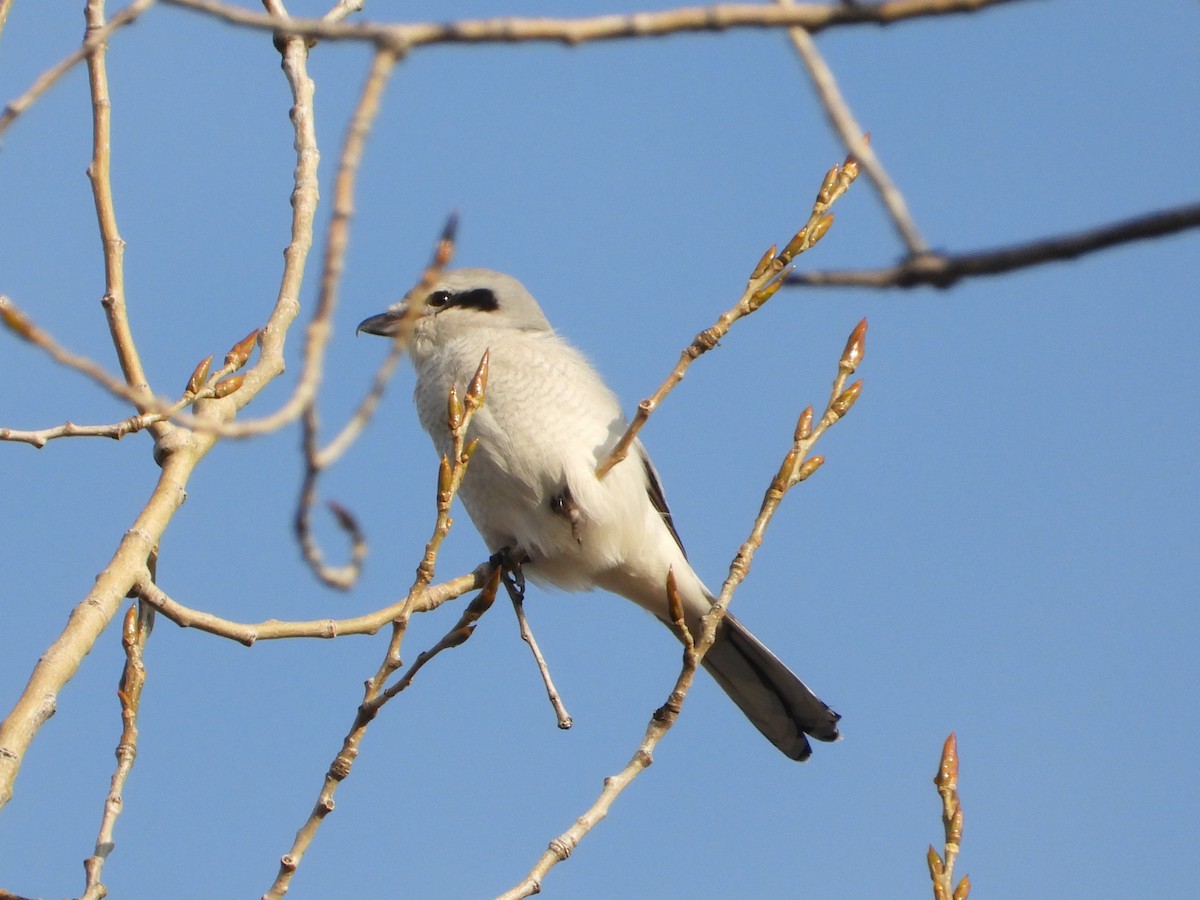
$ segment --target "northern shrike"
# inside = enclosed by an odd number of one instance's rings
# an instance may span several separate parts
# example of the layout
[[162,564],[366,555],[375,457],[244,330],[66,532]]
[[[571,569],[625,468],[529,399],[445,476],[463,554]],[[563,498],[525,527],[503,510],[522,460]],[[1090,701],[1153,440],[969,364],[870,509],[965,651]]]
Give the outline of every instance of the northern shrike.
[[[666,588],[668,570],[673,570],[689,630],[699,636],[701,617],[711,608],[712,596],[688,563],[655,470],[639,440],[626,458],[599,479],[595,469],[628,426],[617,399],[582,354],[555,333],[536,301],[515,278],[485,269],[447,270],[421,297],[412,295],[358,325],[361,332],[393,336],[411,304],[420,304],[409,347],[417,376],[414,397],[420,420],[441,455],[453,452],[446,419],[447,397],[452,386],[465,391],[485,351],[491,354],[485,402],[470,424],[469,435],[479,442],[461,486],[459,496],[491,552],[523,552],[530,579],[573,591],[601,588],[631,600],[671,627]],[[802,761],[812,753],[806,734],[823,741],[838,740],[838,716],[738,621],[727,614],[702,664],[755,726],[788,757]]]

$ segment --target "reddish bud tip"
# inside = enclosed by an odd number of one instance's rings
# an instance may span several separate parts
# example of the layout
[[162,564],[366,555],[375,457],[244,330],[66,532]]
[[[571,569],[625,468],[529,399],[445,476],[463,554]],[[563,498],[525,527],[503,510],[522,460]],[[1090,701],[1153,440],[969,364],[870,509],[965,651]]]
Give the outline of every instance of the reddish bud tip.
[[798,420],[796,429],[794,435],[794,440],[798,442],[808,439],[811,435],[813,416],[813,410],[811,405],[803,411]]
[[490,364],[490,350],[485,350],[469,386],[465,400],[466,409],[474,410],[483,405]]
[[958,758],[956,736],[952,731],[944,743],[939,770],[933,782],[940,788],[956,784],[958,777]]
[[863,318],[849,336],[839,365],[848,373],[853,373],[861,362],[865,352],[865,339],[867,331],[867,319]]
[[211,366],[213,356],[211,354],[197,365],[189,379],[186,389],[186,393],[195,395],[205,383],[207,381]]
[[223,366],[236,370],[245,365],[251,354],[260,333],[260,329],[256,329],[235,344],[226,355]]
[[17,336],[27,341],[32,341],[33,325],[24,314],[12,306],[6,298],[0,297],[0,322]]

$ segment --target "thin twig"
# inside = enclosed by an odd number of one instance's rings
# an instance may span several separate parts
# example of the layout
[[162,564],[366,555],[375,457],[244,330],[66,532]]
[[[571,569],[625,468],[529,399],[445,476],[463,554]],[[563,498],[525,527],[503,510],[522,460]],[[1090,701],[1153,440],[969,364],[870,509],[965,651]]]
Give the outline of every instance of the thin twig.
[[356,583],[367,554],[368,547],[365,538],[354,517],[347,509],[331,500],[328,505],[340,529],[350,539],[350,560],[342,566],[331,566],[325,562],[323,552],[311,528],[311,512],[317,496],[317,483],[323,467],[319,465],[317,444],[319,424],[316,404],[307,409],[302,418],[302,443],[305,468],[294,518],[294,530],[304,558],[315,575],[326,585],[346,591]]
[[[291,879],[316,835],[323,820],[333,808],[333,796],[339,783],[349,775],[367,728],[381,706],[403,687],[386,688],[387,681],[402,665],[400,651],[410,618],[421,598],[427,595],[435,573],[438,555],[452,524],[450,510],[477,444],[475,440],[467,441],[467,431],[472,419],[485,400],[489,356],[486,351],[471,382],[461,397],[456,387],[452,387],[447,400],[447,425],[452,442],[452,453],[441,458],[437,481],[436,518],[413,584],[392,621],[392,633],[383,659],[374,675],[365,682],[363,699],[354,721],[325,777],[314,808],[298,831],[288,852],[282,856],[276,878],[264,895],[264,900],[278,900],[288,891]],[[489,575],[490,592],[493,600],[499,573],[494,569]]]
[[947,289],[963,279],[1002,274],[1047,263],[1072,259],[1126,243],[1165,236],[1200,226],[1200,202],[1122,220],[1095,228],[991,249],[958,253],[927,253],[889,267],[856,270],[809,271],[790,275],[786,281],[789,286],[869,287],[883,289],[928,286]]
[[[878,191],[897,231],[911,255],[925,252],[928,247],[909,211],[903,196],[882,165],[841,93],[835,77],[819,52],[812,37],[804,28],[789,28],[789,37],[800,56],[811,78],[827,116],[848,152],[858,160]],[[793,0],[776,0],[782,5],[788,7],[794,5]]]
[[639,432],[662,401],[683,378],[691,363],[719,343],[739,319],[754,312],[767,302],[782,285],[794,258],[810,249],[826,234],[834,219],[828,211],[856,179],[859,169],[856,159],[849,155],[841,166],[835,166],[828,171],[818,192],[807,222],[777,255],[774,245],[764,254],[751,274],[744,292],[736,304],[720,316],[712,326],[699,333],[681,353],[676,365],[652,395],[640,401],[635,415],[624,433],[596,468],[597,477],[602,478],[617,464],[625,459]]
[[13,0],[0,0],[0,35],[2,35]]
[[[699,640],[685,639],[682,669],[667,700],[652,716],[641,743],[625,767],[616,774],[605,778],[603,788],[595,801],[567,830],[555,837],[525,877],[516,885],[499,896],[499,900],[517,900],[540,892],[543,878],[554,866],[568,858],[581,841],[607,814],[614,801],[638,775],[652,764],[654,750],[676,721],[704,656],[715,640],[718,625],[723,618],[734,593],[746,575],[766,529],[788,489],[809,477],[822,463],[821,457],[807,458],[807,454],[821,435],[847,412],[861,390],[861,382],[844,389],[844,382],[861,361],[864,353],[866,324],[864,319],[852,332],[839,361],[838,371],[825,412],[817,426],[813,427],[811,407],[801,414],[793,444],[768,489],[749,536],[739,549],[730,566],[730,572],[713,607],[702,619],[703,628]],[[683,622],[682,605],[676,595],[672,572],[665,586],[669,606],[678,629],[684,634],[689,633]]]
[[555,686],[548,666],[525,615],[522,592],[506,579],[505,586],[518,621],[520,636],[530,649],[542,679],[550,703],[555,712],[557,724],[560,729],[567,730],[573,726],[573,720],[566,708]]
[[931,844],[927,852],[927,861],[930,872],[935,900],[967,900],[971,886],[969,876],[964,876],[955,887],[953,880],[953,868],[961,846],[963,826],[963,815],[957,789],[959,765],[956,737],[952,732],[944,743],[938,772],[934,781],[943,804],[944,856],[939,856]]
[[172,403],[166,399],[150,397],[145,386],[130,386],[122,379],[111,374],[102,366],[89,358],[70,351],[39,326],[8,297],[0,295],[0,323],[15,335],[39,348],[62,366],[79,372],[120,399],[126,400],[139,407],[160,407],[168,410]]
[[[87,595],[76,605],[64,629],[39,658],[22,693],[0,725],[0,809],[11,799],[17,775],[34,736],[54,713],[60,689],[77,673],[79,666],[118,611],[123,598],[143,574],[148,559],[182,503],[192,472],[218,438],[212,433],[190,436],[181,428],[172,433],[182,438],[168,447],[160,442],[155,455],[161,467],[155,487]],[[296,299],[302,284],[305,261],[310,247],[317,196],[316,168],[318,155],[313,118],[313,86],[306,69],[307,49],[302,39],[285,41],[284,70],[295,99],[291,117],[295,130],[296,167],[294,188],[290,196],[292,212],[292,240],[285,252],[285,267],[280,293],[262,335],[262,356],[241,390],[232,393],[233,402],[206,403],[199,414],[204,421],[220,424],[283,370],[283,340],[299,309]],[[26,320],[0,300],[0,320],[19,335]],[[223,384],[228,392],[230,378],[213,385],[214,396]],[[96,41],[108,35],[104,30],[95,34]],[[129,7],[141,11],[148,3]],[[116,16],[107,29],[115,27]]]
[[481,589],[495,568],[494,563],[484,562],[471,572],[426,589],[411,598],[407,596],[385,607],[362,615],[341,619],[294,621],[272,619],[257,623],[238,622],[183,605],[169,596],[146,576],[134,586],[134,593],[179,627],[196,629],[249,646],[261,641],[301,638],[312,639],[330,639],[351,635],[372,635],[397,618],[407,607],[411,613],[427,612],[470,591]]
[[27,443],[39,449],[43,447],[51,440],[68,437],[103,437],[115,440],[119,440],[128,434],[135,433],[146,427],[148,417],[136,415],[119,422],[101,425],[81,425],[68,421],[60,425],[36,430],[22,430],[0,427],[0,441],[20,442]]
[[[111,339],[125,380],[138,398],[152,396],[128,319],[124,283],[124,242],[119,233],[111,181],[111,107],[106,68],[107,43],[101,41],[87,57],[93,124],[93,151],[87,172],[92,189],[102,247],[105,273],[105,288],[102,304],[105,311]],[[88,0],[85,9],[87,37],[105,30],[104,0]],[[148,426],[158,440],[171,426],[157,420]],[[139,401],[138,412],[144,414],[149,411],[149,406]]]
[[126,661],[118,689],[123,725],[121,737],[116,750],[117,766],[112,778],[93,855],[85,861],[86,885],[81,900],[99,900],[108,894],[101,880],[104,862],[115,847],[113,836],[116,821],[123,808],[123,789],[137,756],[138,722],[141,695],[145,680],[145,667],[143,661],[143,651],[153,627],[154,608],[139,604],[130,608],[126,614],[122,631],[122,643],[125,651]]
[[[294,526],[303,556],[316,576],[323,582],[335,588],[348,589],[356,582],[367,552],[366,542],[351,513],[332,501],[329,505],[341,528],[351,540],[351,558],[349,564],[338,567],[328,566],[318,543],[311,530],[311,511],[316,499],[317,485],[321,472],[335,463],[361,433],[372,416],[406,347],[408,334],[420,310],[419,304],[412,304],[409,328],[400,328],[387,355],[377,370],[370,387],[357,408],[338,435],[323,448],[318,447],[318,415],[315,402],[305,411],[302,421],[305,470],[294,519]],[[411,293],[422,297],[454,257],[457,217],[450,215],[436,243],[430,262]]]
[[478,619],[493,605],[502,576],[502,570],[497,566],[479,594],[467,606],[456,624],[429,650],[421,652],[414,663],[402,677],[372,700],[363,704],[365,712],[372,717],[388,702],[410,686],[416,675],[422,668],[442,651],[460,646],[473,635]]
[[[132,23],[157,0],[135,0],[129,5],[112,16],[102,28],[91,32],[81,46],[38,76],[30,87],[22,94],[8,103],[0,115],[0,136],[9,125],[25,111],[77,64],[87,58],[105,43],[110,35],[118,29]],[[4,24],[0,18],[0,28]]]

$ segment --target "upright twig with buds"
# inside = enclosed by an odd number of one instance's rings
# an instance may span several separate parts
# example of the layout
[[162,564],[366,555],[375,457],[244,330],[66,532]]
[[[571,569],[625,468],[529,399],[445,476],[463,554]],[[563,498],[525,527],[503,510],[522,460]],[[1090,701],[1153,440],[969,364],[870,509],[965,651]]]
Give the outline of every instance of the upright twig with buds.
[[743,295],[735,305],[720,316],[714,325],[699,333],[682,352],[676,365],[654,393],[640,402],[633,420],[618,442],[597,467],[597,477],[603,478],[614,466],[626,457],[638,433],[663,399],[682,379],[693,361],[717,345],[737,320],[757,310],[778,291],[790,271],[789,267],[795,257],[809,250],[827,233],[833,222],[829,208],[849,187],[859,174],[859,164],[849,155],[841,165],[835,165],[827,172],[806,223],[789,241],[781,252],[774,244],[765,252],[752,272]]
[[938,772],[933,781],[942,800],[945,839],[944,856],[939,856],[931,844],[928,850],[927,860],[933,885],[934,900],[967,900],[971,886],[969,876],[964,876],[955,887],[953,881],[953,867],[962,842],[963,814],[957,791],[958,771],[958,753],[955,733],[951,733],[945,741]]
[[[718,626],[734,591],[748,572],[754,553],[761,546],[766,528],[788,490],[813,474],[824,460],[807,454],[824,432],[847,413],[861,393],[861,380],[846,388],[845,383],[864,358],[867,323],[864,319],[853,329],[840,358],[829,401],[821,418],[814,424],[812,407],[805,409],[798,422],[793,443],[766,492],[750,534],[732,561],[729,574],[711,612],[704,616],[702,635],[696,640],[684,622],[683,605],[672,570],[668,574],[665,586],[671,623],[684,644],[683,665],[666,702],[653,713],[639,746],[623,769],[605,779],[603,790],[589,808],[565,831],[555,837],[522,880],[500,896],[500,900],[517,900],[539,892],[546,873],[569,856],[582,839],[605,817],[618,796],[652,763],[654,750],[677,719],[705,653],[714,642]],[[751,305],[754,292],[782,277],[792,255],[810,247],[828,227],[827,207],[845,190],[856,174],[852,159],[828,173],[809,222],[780,254],[773,246],[757,265],[742,303]],[[631,432],[627,432],[623,442],[632,443]],[[607,459],[608,469],[619,459]]]
[[470,604],[460,620],[437,645],[420,655],[408,673],[389,688],[386,681],[402,666],[400,649],[411,613],[432,583],[440,548],[452,525],[450,510],[478,441],[467,437],[470,421],[484,402],[489,358],[486,351],[465,393],[460,396],[457,386],[451,389],[447,402],[447,423],[452,439],[452,452],[441,459],[437,481],[435,526],[418,567],[416,579],[392,625],[392,632],[383,661],[374,675],[365,682],[364,696],[351,727],[325,776],[317,801],[307,820],[297,833],[291,849],[282,857],[276,879],[263,897],[280,899],[287,891],[292,877],[325,816],[333,809],[333,797],[338,785],[349,775],[367,728],[385,703],[407,687],[420,669],[442,650],[461,644],[473,633],[475,622],[492,605],[500,580],[499,566],[492,574],[480,595]]

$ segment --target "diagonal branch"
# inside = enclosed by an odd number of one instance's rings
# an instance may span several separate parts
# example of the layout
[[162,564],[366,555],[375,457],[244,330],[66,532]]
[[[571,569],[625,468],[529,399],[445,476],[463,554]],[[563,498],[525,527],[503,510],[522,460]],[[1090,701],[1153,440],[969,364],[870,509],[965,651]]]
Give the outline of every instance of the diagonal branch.
[[1117,221],[1095,228],[992,249],[954,254],[931,252],[914,257],[892,266],[873,269],[814,271],[791,274],[787,280],[788,286],[898,288],[925,286],[949,288],[962,279],[1002,274],[1047,263],[1072,259],[1131,242],[1161,237],[1200,227],[1200,202]]
[[[882,165],[840,91],[835,77],[819,52],[812,37],[804,28],[789,28],[789,36],[809,73],[826,114],[848,152],[858,160],[876,188],[910,254],[917,254],[927,251],[928,247],[909,211],[903,196]],[[777,0],[782,6],[791,7],[793,0]]]

